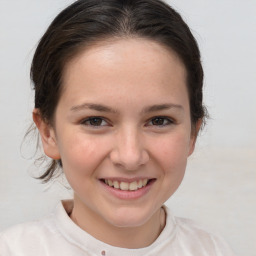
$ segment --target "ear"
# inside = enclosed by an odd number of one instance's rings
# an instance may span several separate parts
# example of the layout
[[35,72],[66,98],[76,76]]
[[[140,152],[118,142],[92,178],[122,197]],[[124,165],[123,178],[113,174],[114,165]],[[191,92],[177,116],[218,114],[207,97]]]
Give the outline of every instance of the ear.
[[190,156],[194,151],[197,138],[198,134],[202,124],[202,119],[199,119],[197,122],[192,128],[190,140],[190,142],[188,156]]
[[36,125],[38,129],[40,134],[43,147],[45,154],[49,157],[56,160],[60,159],[60,156],[57,143],[56,136],[55,132],[52,126],[47,122],[43,119],[40,113],[39,109],[34,109],[33,112],[33,120]]

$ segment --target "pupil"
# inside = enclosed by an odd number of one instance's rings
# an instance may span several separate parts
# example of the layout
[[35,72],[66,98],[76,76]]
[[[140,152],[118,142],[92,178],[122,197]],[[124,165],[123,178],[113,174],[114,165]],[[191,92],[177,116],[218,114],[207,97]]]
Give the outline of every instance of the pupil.
[[151,122],[155,125],[163,125],[164,121],[164,119],[162,118],[157,118],[153,119],[153,122]]
[[100,126],[102,122],[103,121],[99,118],[94,118],[90,120],[90,124],[96,126]]

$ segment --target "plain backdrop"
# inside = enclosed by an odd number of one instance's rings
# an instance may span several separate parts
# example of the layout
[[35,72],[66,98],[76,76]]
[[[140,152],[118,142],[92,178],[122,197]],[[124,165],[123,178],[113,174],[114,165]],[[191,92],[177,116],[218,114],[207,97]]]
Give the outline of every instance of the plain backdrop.
[[[179,11],[190,26],[200,46],[205,74],[205,102],[209,110],[211,118],[198,140],[196,151],[190,158],[185,179],[178,190],[167,203],[176,215],[191,218],[222,235],[231,246],[238,256],[256,256],[256,250],[256,99],[256,0],[224,0],[220,1],[200,0],[169,0],[170,4]],[[31,113],[33,106],[33,97],[29,77],[29,70],[32,56],[38,41],[49,24],[59,11],[73,1],[69,0],[0,0],[0,217],[0,229],[25,221],[39,218],[50,212],[59,200],[72,196],[72,192],[64,187],[60,181],[50,185],[42,185],[39,181],[32,178],[39,170],[33,164],[33,159],[28,159],[33,153],[32,148],[34,144],[27,141],[25,149],[21,148],[23,137],[31,121]]]

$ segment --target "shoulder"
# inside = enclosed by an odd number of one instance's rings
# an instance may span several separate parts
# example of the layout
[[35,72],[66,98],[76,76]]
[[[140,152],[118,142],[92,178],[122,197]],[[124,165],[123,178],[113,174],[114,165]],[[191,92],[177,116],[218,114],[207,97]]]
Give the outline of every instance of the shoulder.
[[38,249],[44,246],[44,242],[48,237],[52,237],[53,234],[56,233],[56,230],[52,224],[52,219],[50,215],[49,216],[40,220],[19,224],[9,228],[0,233],[0,251],[5,255],[16,255],[16,253],[21,252],[29,247],[29,251],[31,251],[31,254],[37,255]]
[[71,245],[71,241],[65,236],[64,232],[74,225],[68,216],[69,211],[72,207],[72,202],[69,200],[60,202],[52,212],[52,213],[45,217],[35,221],[30,222],[17,225],[9,228],[0,233],[0,256],[31,256],[60,255],[64,256],[68,255],[72,255],[71,251],[72,252],[78,248]]
[[196,253],[196,255],[233,256],[234,254],[228,245],[222,237],[208,230],[201,225],[189,219],[177,217],[173,217],[168,207],[167,210],[168,219],[172,218],[172,220],[175,224],[175,243],[177,247],[186,246],[187,251],[192,251]]
[[174,217],[177,227],[179,233],[186,234],[189,236],[193,235],[198,238],[206,238],[210,239],[216,236],[216,235],[204,227],[200,224],[190,219],[178,217]]
[[48,216],[41,219],[28,222],[15,225],[8,228],[0,233],[1,237],[4,236],[4,237],[6,236],[11,237],[19,235],[27,235],[35,232],[35,231],[39,232],[38,231],[48,230],[50,222],[51,222],[51,215]]

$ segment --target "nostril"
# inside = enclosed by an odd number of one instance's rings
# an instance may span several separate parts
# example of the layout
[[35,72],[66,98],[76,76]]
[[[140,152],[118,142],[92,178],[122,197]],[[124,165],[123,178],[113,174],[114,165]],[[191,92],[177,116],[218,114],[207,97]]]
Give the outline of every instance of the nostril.
[[113,150],[110,154],[110,159],[115,166],[121,167],[129,171],[139,170],[137,169],[146,164],[149,160],[149,156],[147,152],[143,150],[141,151],[127,151],[127,152],[119,150]]

